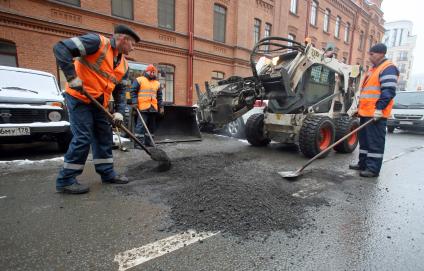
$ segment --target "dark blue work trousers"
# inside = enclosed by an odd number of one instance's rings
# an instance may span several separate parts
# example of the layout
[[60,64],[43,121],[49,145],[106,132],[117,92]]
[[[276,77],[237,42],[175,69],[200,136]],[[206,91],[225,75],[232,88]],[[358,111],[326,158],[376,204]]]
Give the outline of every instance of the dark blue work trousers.
[[[135,128],[136,137],[144,144],[148,146],[153,146],[153,142],[151,142],[150,138],[141,120],[140,119],[138,113],[136,121],[137,120]],[[153,135],[156,129],[156,118],[158,113],[156,112],[151,112],[141,111],[140,113],[152,136],[153,138]]]
[[[359,132],[359,143],[360,147],[359,152],[359,165],[363,170],[367,169],[374,173],[379,174],[382,165],[385,145],[386,128],[387,124],[387,119],[382,119],[371,123],[360,131]],[[372,118],[366,117],[360,117],[360,124],[362,125]]]
[[112,146],[113,142],[112,129],[111,125],[107,118],[106,114],[101,110],[95,107],[92,103],[86,104],[78,99],[68,94],[65,94],[65,100],[69,114],[71,131],[73,136],[67,152],[64,157],[64,165],[60,172],[55,185],[59,187],[70,185],[76,182],[76,177],[82,173],[91,146],[92,149],[93,161],[97,173],[101,175],[102,181],[107,181],[114,178],[116,174],[113,168]]

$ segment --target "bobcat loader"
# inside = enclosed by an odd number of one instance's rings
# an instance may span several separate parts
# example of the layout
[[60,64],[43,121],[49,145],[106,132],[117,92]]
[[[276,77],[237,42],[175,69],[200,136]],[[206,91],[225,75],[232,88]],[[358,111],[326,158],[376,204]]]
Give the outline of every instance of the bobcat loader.
[[[198,85],[195,86],[198,97],[197,117],[201,126],[213,125],[219,126],[233,121],[252,108],[257,99],[268,100],[268,104],[263,113],[253,115],[246,121],[246,136],[249,143],[254,146],[267,146],[271,140],[282,143],[297,144],[303,154],[307,157],[312,157],[328,147],[336,140],[342,137],[360,125],[355,115],[357,108],[361,76],[361,69],[359,65],[347,65],[330,56],[328,48],[324,51],[315,48],[310,44],[305,45],[289,39],[278,37],[268,37],[261,40],[254,46],[250,58],[251,69],[254,76],[244,78],[236,76],[218,82],[217,86],[211,87],[205,82],[206,91],[202,93]],[[358,143],[358,136],[355,134],[334,148],[336,152],[349,153],[354,151]],[[259,65],[254,61],[262,54]]]

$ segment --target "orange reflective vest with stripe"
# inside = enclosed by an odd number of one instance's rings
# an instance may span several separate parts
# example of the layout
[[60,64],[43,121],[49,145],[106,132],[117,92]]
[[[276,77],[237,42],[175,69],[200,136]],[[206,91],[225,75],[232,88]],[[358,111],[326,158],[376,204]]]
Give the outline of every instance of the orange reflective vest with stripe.
[[[366,117],[373,117],[376,109],[376,104],[379,99],[381,94],[381,90],[380,75],[386,68],[394,64],[390,60],[386,60],[378,66],[372,68],[368,71],[364,80],[362,84],[361,91],[359,99],[359,105],[358,112],[359,116]],[[384,110],[383,108],[383,117],[386,118],[390,117],[394,101],[392,99]]]
[[[76,74],[82,80],[84,89],[95,98],[97,98],[104,94],[103,105],[107,108],[111,94],[117,84],[119,84],[126,73],[128,69],[128,65],[124,56],[122,55],[118,66],[114,68],[114,56],[116,55],[116,51],[111,47],[110,40],[100,34],[100,40],[101,40],[99,48],[96,53],[77,58],[74,62]],[[65,92],[86,103],[90,103],[89,99],[84,95],[73,89],[72,90],[67,83]]]
[[142,76],[137,78],[137,80],[140,86],[138,93],[138,106],[139,110],[147,110],[151,108],[152,106],[158,112],[158,108],[157,93],[160,88],[160,84],[158,80],[148,80],[146,77]]

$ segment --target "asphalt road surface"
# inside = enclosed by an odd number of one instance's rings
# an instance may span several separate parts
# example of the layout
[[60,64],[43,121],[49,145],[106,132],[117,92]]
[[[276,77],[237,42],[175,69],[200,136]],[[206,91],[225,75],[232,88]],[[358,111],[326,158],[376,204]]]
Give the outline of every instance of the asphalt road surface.
[[169,172],[159,173],[154,170],[155,164],[139,149],[126,153],[114,150],[115,166],[118,172],[127,174],[132,182],[127,185],[102,185],[90,159],[79,180],[92,188],[89,194],[75,196],[55,193],[54,181],[63,161],[53,144],[34,144],[27,146],[0,146],[0,270],[337,270],[422,270],[424,263],[424,165],[424,134],[397,132],[387,136],[385,160],[380,178],[366,180],[346,167],[358,154],[331,154],[311,165],[299,180],[290,182],[278,176],[277,171],[297,169],[307,160],[293,147],[274,143],[265,148],[255,148],[240,140],[205,134],[202,142],[171,144],[162,146],[174,163]]

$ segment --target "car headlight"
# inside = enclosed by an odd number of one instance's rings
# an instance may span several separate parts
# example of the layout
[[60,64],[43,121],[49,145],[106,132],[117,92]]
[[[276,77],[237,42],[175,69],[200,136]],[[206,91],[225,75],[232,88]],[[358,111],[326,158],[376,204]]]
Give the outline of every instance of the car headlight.
[[60,112],[56,111],[51,111],[48,115],[49,120],[54,122],[59,121],[60,121],[62,117]]

